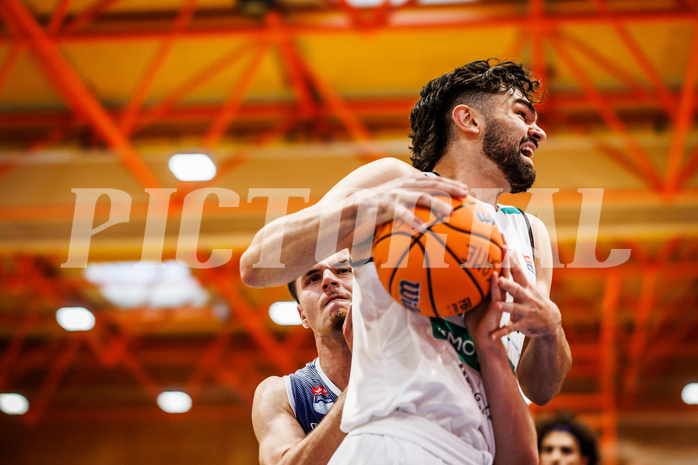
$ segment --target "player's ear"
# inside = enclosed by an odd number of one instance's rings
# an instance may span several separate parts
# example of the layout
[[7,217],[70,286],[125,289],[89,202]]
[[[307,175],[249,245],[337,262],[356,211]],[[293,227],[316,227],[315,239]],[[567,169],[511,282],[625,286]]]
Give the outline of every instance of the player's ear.
[[297,305],[297,311],[298,311],[302,326],[305,328],[309,328],[309,326],[307,318],[302,310],[300,305]]
[[463,104],[455,106],[451,116],[455,125],[462,131],[470,134],[477,135],[481,132],[483,120],[484,120],[483,115],[476,109],[470,106]]

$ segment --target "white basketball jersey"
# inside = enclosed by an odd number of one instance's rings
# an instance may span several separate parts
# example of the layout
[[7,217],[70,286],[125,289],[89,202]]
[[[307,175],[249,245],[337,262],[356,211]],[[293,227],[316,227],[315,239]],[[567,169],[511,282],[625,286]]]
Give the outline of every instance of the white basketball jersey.
[[[445,435],[454,435],[477,451],[484,451],[494,457],[494,439],[487,400],[481,380],[473,345],[460,316],[443,319],[426,317],[408,310],[396,302],[386,291],[379,280],[374,263],[370,262],[361,265],[355,264],[352,319],[354,335],[351,374],[340,429],[348,432],[373,420],[385,417],[396,411],[419,416],[441,427]],[[529,280],[536,280],[528,221],[519,210],[509,207],[501,207],[495,212],[494,207],[481,202],[493,215],[511,250],[516,250]],[[522,333],[515,333],[503,339],[512,367],[517,366],[520,357],[524,338]],[[426,443],[440,440],[437,436],[422,437]],[[509,321],[506,314],[502,322]]]

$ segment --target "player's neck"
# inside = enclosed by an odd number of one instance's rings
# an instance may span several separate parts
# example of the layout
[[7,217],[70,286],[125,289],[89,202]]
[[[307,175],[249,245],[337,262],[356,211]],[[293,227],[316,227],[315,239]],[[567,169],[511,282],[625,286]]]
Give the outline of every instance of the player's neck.
[[351,361],[351,353],[341,333],[340,332],[338,337],[326,337],[315,336],[320,366],[324,372],[339,389],[344,390],[348,384]]

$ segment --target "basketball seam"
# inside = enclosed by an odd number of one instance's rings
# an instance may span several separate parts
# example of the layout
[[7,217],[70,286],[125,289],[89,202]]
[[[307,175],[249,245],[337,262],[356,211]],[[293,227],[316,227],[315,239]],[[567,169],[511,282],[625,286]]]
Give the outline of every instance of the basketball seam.
[[[459,258],[438,235],[438,234],[434,232],[429,229],[426,230],[433,235],[433,236],[444,248],[457,262],[462,264]],[[485,296],[477,280],[473,276],[469,270],[465,267],[460,266],[459,268],[465,271],[471,280],[475,285],[479,292],[481,297],[481,300],[485,298]]]
[[[501,252],[502,247],[500,244],[493,240],[492,236],[487,236],[483,234],[473,232],[470,230],[459,228],[449,224],[449,223],[442,222],[441,224],[448,228],[458,232],[464,233],[469,235],[487,240],[492,243],[500,249]],[[437,225],[435,224],[428,226],[427,230],[431,231],[431,227]]]

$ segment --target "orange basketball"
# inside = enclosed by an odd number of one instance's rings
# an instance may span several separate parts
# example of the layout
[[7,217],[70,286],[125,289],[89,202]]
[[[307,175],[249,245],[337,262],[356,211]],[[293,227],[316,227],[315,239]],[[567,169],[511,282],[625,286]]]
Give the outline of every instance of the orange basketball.
[[428,224],[423,231],[418,232],[400,220],[379,225],[374,236],[373,256],[378,275],[384,287],[394,299],[408,309],[430,317],[447,317],[467,312],[489,296],[491,275],[500,269],[503,241],[492,214],[483,206],[469,196],[462,199],[452,199],[453,211],[449,217],[437,216],[428,208],[417,207],[415,213]]

